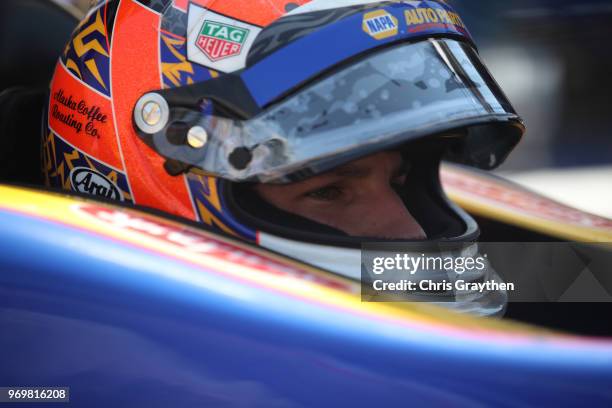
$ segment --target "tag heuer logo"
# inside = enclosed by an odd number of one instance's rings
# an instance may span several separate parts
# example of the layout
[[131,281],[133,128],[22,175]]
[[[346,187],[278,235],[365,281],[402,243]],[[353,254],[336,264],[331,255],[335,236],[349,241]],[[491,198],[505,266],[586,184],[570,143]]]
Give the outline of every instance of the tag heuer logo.
[[249,35],[249,30],[243,28],[208,20],[203,24],[196,42],[197,47],[212,61],[218,61],[222,59],[238,55],[242,52],[242,47]]
[[[188,14],[187,31],[187,60],[221,73],[228,73],[243,69],[246,65],[247,56],[258,35],[262,31],[262,27],[242,21],[231,18],[195,4],[195,1],[190,1]],[[205,0],[198,3],[214,3],[214,1]]]

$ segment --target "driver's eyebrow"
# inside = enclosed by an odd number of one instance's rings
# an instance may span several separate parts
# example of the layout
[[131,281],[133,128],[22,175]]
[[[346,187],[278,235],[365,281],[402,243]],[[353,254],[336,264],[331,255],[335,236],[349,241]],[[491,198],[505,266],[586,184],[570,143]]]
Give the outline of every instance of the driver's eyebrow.
[[360,178],[367,177],[372,171],[371,166],[356,164],[348,164],[333,171],[332,174],[339,177]]
[[[329,174],[338,177],[359,178],[363,178],[369,176],[372,172],[372,166],[360,163],[350,163],[345,165],[338,168]],[[393,176],[406,174],[410,167],[410,162],[404,159],[402,159],[393,170]]]

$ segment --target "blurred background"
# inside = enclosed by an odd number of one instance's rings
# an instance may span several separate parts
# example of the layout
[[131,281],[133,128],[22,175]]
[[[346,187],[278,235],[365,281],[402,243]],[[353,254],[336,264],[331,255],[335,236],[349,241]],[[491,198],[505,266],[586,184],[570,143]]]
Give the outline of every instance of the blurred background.
[[[560,201],[587,211],[612,218],[612,0],[449,0],[459,11],[475,38],[484,60],[528,125],[528,133],[519,147],[498,171],[502,175]],[[86,10],[92,0],[63,0],[82,10]]]
[[517,0],[495,1],[471,0],[450,0],[460,12],[475,38],[484,60],[528,125],[528,133],[519,147],[498,171],[502,175],[561,201],[585,210],[612,218],[612,42],[612,0]]

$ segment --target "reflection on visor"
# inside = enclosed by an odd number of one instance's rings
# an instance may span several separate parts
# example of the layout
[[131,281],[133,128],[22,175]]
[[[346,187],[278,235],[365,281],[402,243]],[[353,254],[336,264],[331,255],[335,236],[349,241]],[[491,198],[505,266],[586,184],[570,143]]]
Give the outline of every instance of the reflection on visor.
[[[421,137],[461,127],[494,123],[501,127],[514,127],[521,121],[470,45],[453,40],[432,40],[412,44],[402,44],[376,53],[305,88],[252,119],[242,121],[180,108],[174,109],[171,123],[153,137],[150,145],[164,157],[199,168],[209,174],[236,181],[284,182],[326,171],[335,165]],[[502,155],[519,140],[518,132],[504,132],[514,140],[502,140],[504,133],[483,135],[480,131],[479,138],[486,138],[484,143],[494,160],[497,154]],[[194,149],[185,142],[187,133],[194,128],[206,136],[206,143]]]

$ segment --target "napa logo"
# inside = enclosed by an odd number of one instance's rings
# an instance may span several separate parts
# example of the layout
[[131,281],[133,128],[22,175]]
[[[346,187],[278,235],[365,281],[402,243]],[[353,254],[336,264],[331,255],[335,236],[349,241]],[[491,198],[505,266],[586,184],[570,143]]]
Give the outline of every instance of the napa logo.
[[389,38],[397,35],[399,30],[398,21],[395,17],[385,10],[377,10],[377,11],[366,13],[363,20],[363,30],[372,37],[378,40]]
[[109,199],[123,201],[123,196],[115,184],[102,174],[89,168],[83,167],[75,167],[70,174],[70,181],[73,190],[82,193],[98,196]]
[[249,30],[235,26],[214,21],[206,20],[203,25],[196,41],[197,47],[212,61],[216,61],[238,55],[242,52],[242,48],[249,34]]

